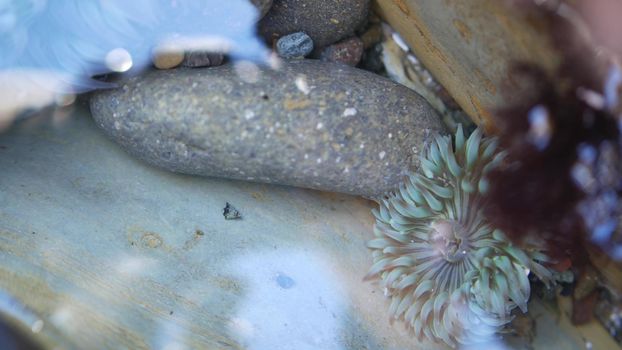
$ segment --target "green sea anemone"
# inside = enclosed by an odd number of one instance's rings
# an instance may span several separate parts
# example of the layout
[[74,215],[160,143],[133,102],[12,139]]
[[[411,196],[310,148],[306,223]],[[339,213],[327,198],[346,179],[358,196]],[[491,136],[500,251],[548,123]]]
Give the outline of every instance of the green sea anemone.
[[443,341],[451,346],[474,343],[487,339],[511,320],[511,311],[517,307],[526,313],[530,290],[528,275],[530,271],[547,283],[553,276],[541,263],[550,261],[543,251],[544,243],[532,237],[519,246],[515,245],[499,230],[487,223],[481,210],[485,203],[484,193],[487,187],[485,174],[503,159],[503,153],[497,151],[497,143],[495,138],[483,138],[479,128],[466,141],[462,127],[458,127],[453,146],[450,136],[437,136],[420,157],[420,172],[410,175],[395,193],[379,200],[379,209],[373,211],[377,221],[374,228],[375,238],[367,243],[373,253],[374,263],[366,278],[379,277],[385,293],[391,300],[389,309],[390,319],[403,319],[420,340]]

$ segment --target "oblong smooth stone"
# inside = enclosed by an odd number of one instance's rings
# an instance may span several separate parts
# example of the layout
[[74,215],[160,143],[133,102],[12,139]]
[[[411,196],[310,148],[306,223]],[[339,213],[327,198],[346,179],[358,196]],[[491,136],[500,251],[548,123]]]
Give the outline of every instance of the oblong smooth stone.
[[397,188],[403,176],[417,164],[414,149],[420,149],[431,136],[443,130],[442,122],[425,100],[411,90],[372,73],[342,65],[314,60],[284,62],[279,70],[262,67],[242,69],[229,65],[200,69],[182,69],[150,72],[143,76],[130,79],[117,89],[96,93],[91,100],[91,110],[99,126],[130,153],[149,163],[175,172],[295,186],[374,197]]

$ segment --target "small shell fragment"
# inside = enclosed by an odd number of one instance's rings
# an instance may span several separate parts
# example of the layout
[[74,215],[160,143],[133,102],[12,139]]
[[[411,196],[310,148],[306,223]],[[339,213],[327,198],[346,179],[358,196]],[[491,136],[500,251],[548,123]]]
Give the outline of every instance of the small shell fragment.
[[225,219],[226,220],[230,220],[241,219],[242,217],[241,213],[234,207],[229,203],[227,202],[225,207],[223,209],[223,215]]

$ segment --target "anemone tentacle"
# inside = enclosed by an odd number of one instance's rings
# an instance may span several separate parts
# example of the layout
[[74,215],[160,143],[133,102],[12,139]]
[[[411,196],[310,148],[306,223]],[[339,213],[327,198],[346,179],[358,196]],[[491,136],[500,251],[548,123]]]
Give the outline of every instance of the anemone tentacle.
[[421,155],[419,172],[410,174],[397,190],[379,201],[379,210],[372,210],[377,222],[374,227],[375,239],[368,242],[374,262],[366,278],[379,278],[387,295],[391,300],[389,308],[390,320],[403,320],[420,340],[442,341],[452,346],[480,341],[493,334],[511,320],[510,312],[517,307],[526,313],[530,290],[528,275],[531,271],[548,284],[552,279],[551,273],[543,264],[549,259],[543,250],[544,244],[533,239],[528,247],[514,246],[503,233],[489,224],[482,214],[485,199],[483,195],[487,189],[486,174],[503,160],[504,153],[497,151],[497,139],[484,137],[478,128],[466,139],[460,125],[453,143],[450,136],[437,136]]

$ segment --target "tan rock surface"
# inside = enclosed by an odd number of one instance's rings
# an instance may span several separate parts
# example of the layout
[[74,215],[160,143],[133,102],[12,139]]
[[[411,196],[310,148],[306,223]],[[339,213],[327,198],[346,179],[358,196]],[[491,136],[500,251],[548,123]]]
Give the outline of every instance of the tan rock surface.
[[491,114],[494,108],[510,102],[519,86],[517,79],[509,74],[508,67],[514,61],[520,60],[540,64],[550,70],[556,66],[558,59],[545,36],[546,24],[541,18],[527,17],[503,1],[491,0],[422,1],[410,0],[376,0],[373,6],[376,12],[399,32],[417,56],[476,123],[485,125],[489,131],[492,127]]

